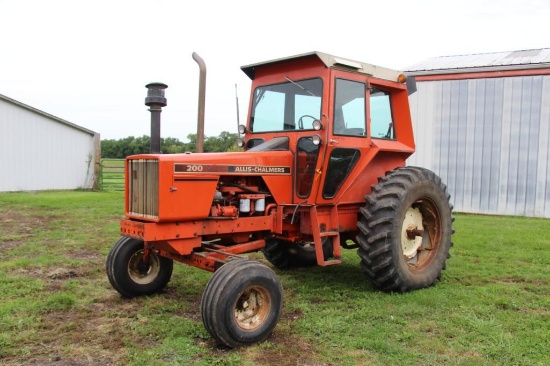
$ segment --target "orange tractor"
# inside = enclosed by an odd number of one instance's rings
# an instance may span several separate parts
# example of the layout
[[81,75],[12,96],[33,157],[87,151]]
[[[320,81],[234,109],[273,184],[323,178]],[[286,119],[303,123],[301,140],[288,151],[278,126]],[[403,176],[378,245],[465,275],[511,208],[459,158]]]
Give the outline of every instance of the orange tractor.
[[[436,174],[423,168],[406,166],[406,160],[415,150],[409,106],[406,76],[400,72],[319,52],[314,52],[241,67],[252,82],[247,125],[239,126],[241,153],[149,154],[130,156],[126,159],[125,219],[121,221],[121,238],[110,251],[106,265],[107,275],[113,287],[125,297],[153,294],[163,289],[172,277],[173,260],[214,272],[201,298],[201,313],[205,327],[215,340],[226,346],[235,347],[265,340],[276,325],[282,310],[282,287],[274,271],[262,263],[244,258],[242,254],[260,251],[273,266],[281,269],[314,265],[327,266],[341,263],[341,249],[358,249],[361,267],[375,288],[385,291],[404,292],[433,285],[440,277],[451,247],[453,215],[446,187]],[[163,92],[150,98],[162,104]]]

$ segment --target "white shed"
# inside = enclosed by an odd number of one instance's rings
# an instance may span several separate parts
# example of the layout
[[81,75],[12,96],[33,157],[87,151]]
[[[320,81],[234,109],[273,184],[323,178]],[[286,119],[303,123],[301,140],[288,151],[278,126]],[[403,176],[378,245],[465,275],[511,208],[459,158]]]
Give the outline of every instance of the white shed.
[[99,134],[24,104],[0,94],[0,192],[13,191],[55,190],[72,189],[89,189],[96,187],[100,157],[100,138]]
[[512,215],[550,218],[550,48],[469,55],[439,57],[418,63],[407,68],[409,76],[415,76],[417,83],[417,92],[410,97],[417,152],[406,162],[410,165],[424,166],[437,172],[447,184],[456,211],[474,213]]

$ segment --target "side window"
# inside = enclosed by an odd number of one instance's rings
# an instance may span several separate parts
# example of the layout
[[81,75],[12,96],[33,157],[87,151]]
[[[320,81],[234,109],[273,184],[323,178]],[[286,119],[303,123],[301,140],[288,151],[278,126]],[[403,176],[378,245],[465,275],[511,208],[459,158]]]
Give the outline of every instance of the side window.
[[360,153],[358,149],[335,148],[331,153],[326,175],[323,191],[323,198],[330,198],[334,197],[346,179],[360,157]]
[[365,92],[366,94],[365,83],[341,79],[336,79],[335,94],[334,117],[333,116],[334,126],[334,134],[338,135],[365,136]]
[[372,138],[389,139],[396,140],[393,123],[390,99],[390,94],[387,92],[374,87],[370,89],[370,130]]

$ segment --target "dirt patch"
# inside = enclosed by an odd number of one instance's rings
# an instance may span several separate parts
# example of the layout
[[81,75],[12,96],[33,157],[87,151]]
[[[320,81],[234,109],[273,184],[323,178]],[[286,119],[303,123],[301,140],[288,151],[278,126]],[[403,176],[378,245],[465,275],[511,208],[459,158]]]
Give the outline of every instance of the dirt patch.
[[293,366],[299,365],[304,366],[318,366],[327,365],[316,360],[316,356],[315,347],[311,344],[300,337],[275,330],[268,340],[275,346],[269,347],[262,347],[260,352],[254,351],[252,355],[250,349],[243,349],[242,353],[253,359],[255,364],[264,365]]
[[522,314],[523,313],[541,315],[546,315],[550,314],[550,310],[546,309],[542,309],[538,308],[540,309],[520,309],[519,308],[518,313]]
[[280,326],[271,335],[268,340],[272,346],[266,347],[260,347],[262,352],[256,352],[250,355],[250,351],[245,349],[242,352],[252,359],[258,364],[263,365],[294,366],[298,365],[305,366],[318,366],[327,365],[316,360],[316,354],[314,346],[302,338],[292,334],[293,323],[305,316],[299,308],[289,312],[284,311],[279,322]]
[[79,274],[76,270],[63,268],[58,267],[50,271],[46,274],[47,277],[54,280],[59,280],[78,277],[80,275]]
[[196,297],[192,298],[186,298],[181,301],[184,302],[188,305],[187,310],[182,313],[183,317],[190,319],[197,322],[202,322],[202,320],[200,304],[201,297]]
[[537,280],[533,280],[521,278],[509,277],[498,277],[493,279],[493,282],[514,283],[512,284],[530,284],[538,286],[543,286],[548,284],[548,282],[547,281]]
[[11,210],[7,211],[0,211],[0,253],[4,253],[16,247],[25,242],[25,240],[33,236],[36,231],[46,229],[49,223],[54,218],[46,216],[27,215],[25,211],[15,210]]
[[136,318],[142,306],[139,301],[123,300],[117,294],[103,298],[95,303],[89,305],[88,309],[78,308],[44,314],[40,319],[40,338],[38,342],[34,339],[30,339],[19,347],[27,349],[26,354],[16,357],[8,357],[1,360],[2,365],[52,365],[59,366],[118,365],[127,363],[126,342],[138,343],[139,339],[132,339],[128,332]]
[[87,262],[88,261],[103,261],[107,258],[102,254],[96,251],[89,249],[75,249],[73,250],[67,251],[65,254],[67,257],[75,260],[79,260]]
[[70,279],[81,278],[89,277],[90,278],[97,276],[90,276],[88,272],[94,270],[94,268],[80,267],[69,268],[65,267],[33,267],[29,269],[18,268],[14,272],[15,274],[41,280],[46,283],[45,290],[53,292],[60,290],[65,282]]

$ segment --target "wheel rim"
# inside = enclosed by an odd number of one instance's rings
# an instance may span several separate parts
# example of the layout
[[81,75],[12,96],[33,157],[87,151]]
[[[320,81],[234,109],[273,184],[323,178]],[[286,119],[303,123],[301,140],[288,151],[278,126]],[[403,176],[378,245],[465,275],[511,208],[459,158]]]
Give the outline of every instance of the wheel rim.
[[133,254],[128,263],[128,273],[131,279],[135,282],[142,285],[148,284],[154,281],[157,277],[160,271],[160,262],[158,257],[153,253],[149,253],[149,263],[145,263],[143,260],[144,252],[145,251],[141,250]]
[[235,321],[240,328],[247,330],[252,330],[262,325],[265,321],[270,311],[271,305],[271,298],[266,290],[260,287],[249,287],[240,294],[235,306],[234,313]]
[[401,245],[403,258],[411,269],[420,271],[428,267],[437,254],[439,249],[442,235],[441,218],[436,205],[430,199],[422,198],[413,203],[406,212],[401,231]]

